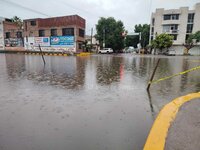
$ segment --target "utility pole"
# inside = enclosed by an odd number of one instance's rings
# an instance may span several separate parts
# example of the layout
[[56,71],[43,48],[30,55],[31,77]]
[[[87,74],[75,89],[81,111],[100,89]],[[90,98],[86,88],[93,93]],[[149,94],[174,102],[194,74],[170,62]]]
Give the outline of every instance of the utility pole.
[[105,27],[103,30],[103,48],[105,48]]
[[140,54],[142,46],[141,43],[141,32],[139,32],[139,45],[140,43],[139,54]]
[[93,46],[92,40],[93,34],[93,28],[91,28],[91,47],[90,52]]

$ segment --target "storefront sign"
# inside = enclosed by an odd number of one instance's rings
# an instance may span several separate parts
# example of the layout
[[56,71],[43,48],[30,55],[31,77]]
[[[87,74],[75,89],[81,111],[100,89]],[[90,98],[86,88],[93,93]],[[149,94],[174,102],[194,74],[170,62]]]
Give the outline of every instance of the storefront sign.
[[50,38],[48,37],[35,37],[34,41],[35,39],[34,43],[35,41],[34,46],[39,46],[39,45],[43,47],[48,46],[50,46]]
[[51,39],[51,46],[61,46],[70,47],[74,47],[74,36],[53,36],[49,39]]

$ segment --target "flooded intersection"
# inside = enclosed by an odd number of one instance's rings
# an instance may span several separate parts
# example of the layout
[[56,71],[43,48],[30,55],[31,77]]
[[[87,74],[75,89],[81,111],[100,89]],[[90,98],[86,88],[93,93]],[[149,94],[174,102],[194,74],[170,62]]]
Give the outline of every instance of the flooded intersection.
[[200,91],[200,82],[199,71],[196,71],[151,85],[150,94],[146,93],[146,87],[154,66],[158,58],[162,58],[155,76],[155,79],[174,74],[191,68],[200,65],[200,61],[199,57],[187,57],[179,56],[173,57],[157,56],[119,55],[96,55],[89,57],[56,57],[46,56],[46,66],[44,67],[40,56],[8,54],[0,54],[0,105],[0,149],[13,150],[31,149],[40,150],[57,150],[76,150],[80,149],[85,150],[121,150],[142,149],[149,131],[156,115],[162,107],[172,99],[190,92],[195,92]]

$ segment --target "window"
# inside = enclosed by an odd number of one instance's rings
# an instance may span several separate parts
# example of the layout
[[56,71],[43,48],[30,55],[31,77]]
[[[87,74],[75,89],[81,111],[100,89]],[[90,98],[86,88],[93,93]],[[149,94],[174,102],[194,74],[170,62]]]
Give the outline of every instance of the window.
[[190,35],[191,34],[186,34],[185,40],[186,44],[188,39]]
[[171,19],[171,15],[164,15],[164,18],[162,19],[166,20],[170,20]]
[[167,32],[176,33],[178,32],[178,24],[171,24],[169,25],[163,25],[163,32]]
[[151,33],[153,36],[154,32],[154,27],[152,27],[151,29]]
[[22,32],[18,31],[16,34],[17,38],[22,38]]
[[57,29],[51,29],[51,36],[57,36]]
[[171,17],[172,20],[179,20],[179,14],[172,14]]
[[31,26],[36,26],[36,21],[32,21],[30,22]]
[[187,29],[186,33],[192,33],[193,28],[193,24],[187,24]]
[[179,14],[166,14],[168,15],[164,15],[163,18],[165,20],[179,20]]
[[152,26],[154,26],[155,22],[155,18],[152,18]]
[[177,24],[173,24],[172,23],[171,28],[172,33],[176,33],[178,29],[178,25]]
[[10,32],[6,32],[6,38],[10,38]]
[[86,32],[82,29],[79,29],[79,35],[80,37],[84,37],[85,33]]
[[188,14],[188,23],[193,23],[194,21],[194,13],[190,13],[192,14]]
[[163,32],[170,32],[170,25],[163,25]]
[[39,37],[44,37],[45,35],[45,30],[39,30]]
[[74,34],[74,28],[63,28],[62,31],[62,35],[65,36],[73,36]]

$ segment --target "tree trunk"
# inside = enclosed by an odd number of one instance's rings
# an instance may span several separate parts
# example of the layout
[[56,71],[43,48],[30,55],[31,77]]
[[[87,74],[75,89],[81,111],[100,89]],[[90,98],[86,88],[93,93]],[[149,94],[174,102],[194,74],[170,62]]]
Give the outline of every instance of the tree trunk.
[[186,48],[184,50],[184,55],[188,55],[189,54],[189,50],[190,49]]

